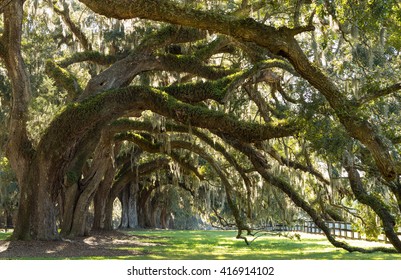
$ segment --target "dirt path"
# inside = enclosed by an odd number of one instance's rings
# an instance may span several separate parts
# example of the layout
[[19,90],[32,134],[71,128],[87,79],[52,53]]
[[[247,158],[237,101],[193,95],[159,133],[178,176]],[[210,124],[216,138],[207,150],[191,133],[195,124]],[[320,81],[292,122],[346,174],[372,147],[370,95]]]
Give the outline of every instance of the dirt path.
[[11,259],[28,258],[43,259],[54,258],[58,259],[83,257],[85,258],[98,256],[114,258],[119,256],[124,257],[144,254],[142,252],[135,250],[135,247],[144,246],[155,246],[155,244],[141,242],[139,237],[112,230],[111,232],[98,232],[92,233],[90,237],[77,238],[73,240],[53,241],[0,241],[0,259]]

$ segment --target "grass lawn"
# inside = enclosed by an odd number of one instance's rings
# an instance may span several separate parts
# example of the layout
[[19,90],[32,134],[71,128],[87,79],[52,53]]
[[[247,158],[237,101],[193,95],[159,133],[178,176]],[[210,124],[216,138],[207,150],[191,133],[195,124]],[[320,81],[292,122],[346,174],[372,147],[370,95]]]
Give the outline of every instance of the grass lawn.
[[0,240],[5,240],[11,236],[12,232],[10,232],[10,231],[6,233],[1,231],[0,232]]
[[[262,260],[266,259],[283,260],[308,259],[350,260],[354,259],[367,260],[401,259],[401,254],[395,254],[373,253],[369,254],[357,253],[348,253],[347,251],[333,247],[323,236],[317,235],[303,235],[300,241],[277,236],[263,236],[257,239],[248,247],[243,240],[239,240],[235,238],[236,233],[231,231],[156,231],[131,231],[130,234],[140,237],[143,242],[154,244],[154,246],[145,246],[134,249],[141,250],[146,255],[138,257],[138,259],[153,259],[157,260],[164,259],[215,259],[220,260],[243,259],[257,259]],[[372,245],[385,246],[381,243],[375,243],[360,241],[348,241],[352,244],[365,247],[371,247]]]
[[[223,260],[263,260],[267,259],[278,260],[296,260],[300,259],[333,260],[401,260],[401,254],[396,254],[374,253],[369,254],[357,253],[349,253],[342,249],[334,248],[322,235],[313,235],[301,234],[301,240],[292,240],[285,237],[267,235],[257,239],[248,247],[243,240],[239,240],[235,238],[236,232],[232,231],[186,231],[164,230],[136,230],[134,231],[126,231],[123,233],[133,235],[138,242],[135,245],[126,247],[118,247],[111,244],[107,247],[123,252],[118,256],[112,256],[70,257],[67,259],[127,259],[150,260]],[[363,247],[376,246],[391,246],[381,243],[376,243],[361,241],[352,241],[348,240],[351,244]],[[0,240],[5,240],[12,233],[0,233]],[[124,255],[127,251],[131,252],[134,251],[139,253],[138,255],[130,254]],[[50,255],[48,259],[53,259]]]

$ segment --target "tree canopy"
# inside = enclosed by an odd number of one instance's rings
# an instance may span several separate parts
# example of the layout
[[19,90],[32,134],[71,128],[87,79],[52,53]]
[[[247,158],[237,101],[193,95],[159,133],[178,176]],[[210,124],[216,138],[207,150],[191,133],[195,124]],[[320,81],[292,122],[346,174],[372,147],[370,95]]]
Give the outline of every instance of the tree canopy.
[[[115,1],[81,0],[40,1],[4,0],[0,2],[1,22],[0,57],[0,111],[2,151],[1,180],[9,180],[0,189],[15,201],[14,194],[18,184],[19,199],[13,238],[49,240],[86,234],[90,229],[113,229],[113,206],[117,197],[122,207],[121,227],[193,228],[201,226],[236,227],[240,239],[269,224],[292,224],[310,219],[322,230],[333,245],[351,251],[366,251],[335,239],[327,225],[327,221],[346,221],[373,240],[383,232],[397,252],[401,252],[401,241],[397,234],[401,219],[400,98],[401,85],[399,81],[401,8],[398,1],[331,1],[201,0],[197,1],[149,0],[119,0]],[[15,205],[0,205],[9,213]]]

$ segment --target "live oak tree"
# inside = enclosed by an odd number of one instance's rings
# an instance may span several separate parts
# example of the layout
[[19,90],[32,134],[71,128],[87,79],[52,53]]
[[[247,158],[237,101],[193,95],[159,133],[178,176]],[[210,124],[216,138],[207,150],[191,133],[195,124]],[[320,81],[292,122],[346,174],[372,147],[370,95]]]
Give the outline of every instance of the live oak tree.
[[[397,37],[400,10],[396,2],[379,4],[366,1],[334,3],[330,1],[285,1],[280,4],[273,1],[149,1],[135,0],[101,1],[93,0],[49,2],[33,0],[33,7],[21,0],[0,1],[0,10],[3,14],[0,54],[12,91],[9,105],[6,153],[20,186],[20,198],[14,239],[59,239],[56,226],[59,219],[62,236],[85,235],[89,208],[93,200],[95,209],[94,228],[110,228],[113,201],[119,196],[126,203],[127,189],[135,185],[137,207],[148,217],[159,211],[163,226],[167,224],[168,203],[158,198],[157,191],[172,194],[180,188],[197,201],[216,184],[220,186],[220,197],[226,202],[217,206],[208,202],[198,207],[213,213],[222,224],[237,226],[239,239],[265,222],[266,215],[273,221],[289,222],[308,216],[322,229],[332,244],[350,251],[367,251],[336,240],[324,222],[328,219],[342,219],[364,224],[371,223],[357,210],[362,204],[377,216],[385,234],[397,251],[401,252],[401,242],[396,233],[401,209],[398,115],[400,86],[398,82],[399,44]],[[162,169],[168,186],[172,161],[204,184],[194,190],[181,181],[175,188],[162,188],[159,180],[149,179],[153,170]],[[32,97],[59,94],[54,100],[66,106],[56,106],[43,125],[34,121],[35,108]],[[34,63],[35,53],[24,47],[40,27],[59,44],[47,43],[48,51]],[[31,16],[40,10],[47,11],[49,23],[63,26],[63,30],[41,24]],[[135,147],[126,158],[120,153],[127,145]],[[146,120],[147,113],[153,121],[163,119],[163,125],[153,125]],[[149,163],[140,161],[158,154]],[[24,17],[28,17],[30,25],[24,24]],[[85,9],[84,4],[101,17]],[[369,25],[363,19],[372,16]]]
[[[229,35],[238,40],[252,42],[266,49],[273,54],[285,58],[294,68],[300,76],[306,80],[325,97],[333,114],[339,121],[350,136],[359,141],[369,152],[374,161],[376,167],[385,181],[394,181],[398,178],[399,162],[388,155],[394,147],[389,139],[378,131],[369,119],[361,113],[360,105],[361,101],[356,101],[348,96],[346,91],[337,86],[328,75],[310,62],[294,37],[303,32],[314,30],[312,15],[306,25],[302,26],[296,20],[293,29],[286,26],[277,29],[251,19],[241,19],[232,15],[226,15],[213,11],[206,12],[168,1],[154,3],[150,2],[145,3],[141,1],[116,2],[106,7],[97,1],[82,1],[95,11],[105,15],[120,18],[127,18],[138,17],[211,30]],[[349,168],[350,161],[346,161],[346,166],[350,179],[351,187],[356,198],[373,209],[383,222],[385,233],[395,247],[400,249],[400,242],[394,231],[395,221],[391,213],[379,198],[371,195],[359,188],[355,187],[354,176],[351,172],[358,172]],[[399,88],[397,83],[386,88],[372,89],[365,89],[365,99],[368,94],[374,99],[393,93]],[[330,8],[330,3],[326,3],[329,11],[335,20],[335,14]],[[342,27],[342,23],[338,22],[339,26]]]

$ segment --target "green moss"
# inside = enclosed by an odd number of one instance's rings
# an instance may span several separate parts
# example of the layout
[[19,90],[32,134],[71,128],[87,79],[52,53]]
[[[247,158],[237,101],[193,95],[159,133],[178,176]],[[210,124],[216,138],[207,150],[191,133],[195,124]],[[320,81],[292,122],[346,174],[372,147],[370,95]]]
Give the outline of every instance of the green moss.
[[159,152],[161,149],[161,144],[155,144],[150,142],[147,138],[140,134],[132,132],[127,132],[123,133],[120,133],[115,136],[115,140],[125,140],[133,142],[139,146],[143,149],[151,153],[155,152]]
[[46,63],[45,70],[47,75],[54,79],[54,80],[59,87],[63,88],[68,92],[70,99],[73,99],[79,95],[82,91],[82,90],[78,83],[76,79],[70,72],[65,69],[62,68],[54,62],[50,60],[47,60]]
[[[197,46],[197,49],[194,54],[198,59],[202,60],[206,60],[215,54],[217,50],[221,49],[222,43],[226,42],[228,40],[224,37],[220,35],[217,39],[211,42],[207,42],[207,43],[203,42]],[[228,45],[224,47],[224,52],[233,53],[235,52],[235,47],[231,45]]]
[[67,183],[68,185],[78,182],[80,176],[79,175],[79,174],[73,171],[68,171],[66,174]]
[[215,81],[210,81],[194,83],[189,83],[173,85],[166,87],[160,89],[164,91],[176,98],[183,101],[191,103],[203,101],[210,99],[214,100],[221,103],[224,97],[225,93],[225,89],[230,79],[222,79]]
[[114,56],[109,55],[105,55],[99,52],[95,51],[86,51],[82,52],[77,52],[75,53],[70,57],[60,60],[59,65],[64,68],[74,63],[82,62],[87,61],[91,61],[101,65],[108,65],[113,63],[118,59]]
[[80,103],[77,102],[71,103],[61,109],[45,132],[39,145],[39,146],[44,152],[48,152],[52,154],[63,154],[67,146],[72,145],[88,131],[94,127],[102,118],[104,113],[104,106],[106,92],[92,97]]
[[171,96],[165,92],[158,90],[152,90],[150,94],[152,95],[148,109],[165,116],[171,117],[181,122],[186,124],[190,123],[196,126],[224,132],[225,133],[241,138],[245,141],[253,142],[253,141],[292,135],[298,129],[291,124],[283,123],[277,126],[269,125],[261,125],[257,123],[242,121],[232,115],[230,115],[220,111],[214,111],[204,107],[192,105],[182,102]]
[[141,43],[141,46],[145,48],[146,46],[146,48],[150,46],[155,46],[159,45],[163,43],[170,38],[171,38],[177,34],[178,31],[179,33],[179,28],[176,26],[172,25],[168,25],[164,27],[145,36]]
[[166,70],[186,72],[195,74],[199,76],[214,80],[222,78],[238,71],[234,69],[228,69],[224,67],[220,67],[208,66],[203,63],[200,59],[193,55],[179,55],[167,54],[159,57],[163,62],[163,64],[166,68]]

